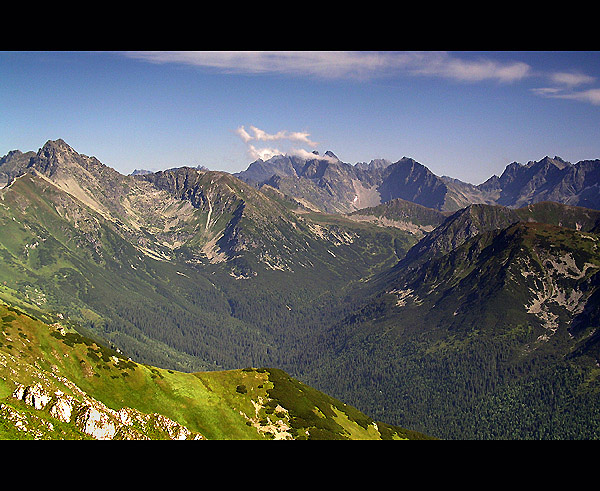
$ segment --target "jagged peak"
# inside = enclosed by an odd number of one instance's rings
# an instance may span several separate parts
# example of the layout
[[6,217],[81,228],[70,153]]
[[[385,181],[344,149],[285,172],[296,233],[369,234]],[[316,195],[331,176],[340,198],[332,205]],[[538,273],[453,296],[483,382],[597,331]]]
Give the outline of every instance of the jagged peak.
[[420,170],[443,181],[440,177],[436,175],[425,165],[410,157],[403,156],[401,159],[394,163],[389,166],[391,168],[396,167],[400,167],[404,168],[409,167],[414,170]]
[[71,152],[76,153],[73,148],[69,145],[62,139],[58,138],[60,139],[54,140],[48,140],[41,148],[39,152],[47,152],[53,150],[58,150],[67,151]]
[[130,174],[128,174],[132,176],[139,175],[149,174],[153,173],[152,171],[144,169],[134,169],[134,171]]
[[12,150],[8,151],[8,153],[0,159],[1,160],[7,159],[6,160],[15,156],[19,156],[23,154],[24,153],[20,150],[16,149],[17,150]]
[[552,165],[560,169],[564,169],[572,164],[558,156],[552,158],[547,155],[538,161],[530,161],[524,166],[530,168],[535,166],[542,165],[546,166],[548,165]]
[[55,140],[48,140],[44,146],[48,145],[55,146],[65,146],[69,148],[72,148],[61,138],[59,138]]
[[367,162],[357,162],[355,165],[356,168],[363,170],[370,170],[383,169],[391,165],[392,163],[391,161],[386,159],[381,158],[377,158]]
[[558,156],[555,156],[552,158],[547,155],[541,159],[536,161],[534,160],[528,161],[526,165],[516,161],[514,161],[508,164],[503,171],[502,176],[504,176],[517,171],[521,169],[530,169],[533,167],[547,165],[552,165],[560,169],[564,169],[565,167],[569,167],[573,165],[569,161],[565,160]]
[[332,151],[328,150],[323,154],[328,157],[333,158],[339,161],[340,160]]
[[62,161],[64,161],[64,157],[79,157],[77,156],[86,157],[81,155],[62,139],[58,139],[56,140],[49,140],[38,150],[37,155],[38,158],[58,158]]
[[119,172],[104,164],[95,157],[81,154],[74,149],[62,139],[49,140],[39,149],[37,153],[29,162],[28,167],[36,170],[49,177],[59,174],[79,174],[79,169],[92,174],[115,175],[120,174]]

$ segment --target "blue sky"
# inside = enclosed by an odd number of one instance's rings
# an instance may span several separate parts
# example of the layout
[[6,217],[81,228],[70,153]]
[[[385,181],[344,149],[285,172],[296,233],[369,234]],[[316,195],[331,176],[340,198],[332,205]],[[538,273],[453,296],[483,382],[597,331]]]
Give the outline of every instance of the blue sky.
[[432,172],[479,184],[492,175],[501,174],[507,164],[557,155],[572,162],[600,158],[600,52],[364,52],[190,52],[4,52],[0,52],[0,156],[13,149],[37,151],[47,140],[62,138],[80,153],[93,156],[126,175],[138,168],[156,170],[185,165],[204,165],[213,170],[242,171],[259,156],[330,150],[348,164],[379,158],[395,161],[407,155],[430,168]]

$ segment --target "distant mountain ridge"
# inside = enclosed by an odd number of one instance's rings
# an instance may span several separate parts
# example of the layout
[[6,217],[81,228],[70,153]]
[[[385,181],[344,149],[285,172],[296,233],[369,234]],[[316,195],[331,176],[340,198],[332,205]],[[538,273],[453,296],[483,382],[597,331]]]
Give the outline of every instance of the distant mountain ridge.
[[23,172],[23,171],[28,165],[32,157],[36,155],[32,150],[25,153],[19,150],[12,150],[6,155],[0,158],[0,187],[5,185]]
[[[581,161],[573,164],[557,156],[551,158],[547,156],[538,161],[530,161],[526,164],[515,162],[508,164],[500,176],[494,175],[481,184],[475,185],[447,176],[437,176],[424,165],[407,156],[395,162],[383,159],[374,159],[369,162],[360,162],[353,165],[342,161],[331,151],[320,154],[314,150],[314,158],[306,158],[295,155],[276,155],[267,160],[259,159],[249,164],[246,170],[232,174],[238,178],[257,187],[266,184],[296,199],[304,206],[329,213],[349,213],[363,208],[376,206],[398,198],[441,211],[455,211],[471,204],[493,204],[516,208],[542,201],[551,201],[600,210],[600,159]],[[37,152],[14,150],[0,159],[0,184],[9,182],[27,169],[34,168],[51,176],[56,171],[48,167],[50,157],[58,155],[45,146]],[[101,168],[102,164],[92,157],[86,160],[84,167],[89,171]],[[53,145],[65,152],[68,145],[59,138]],[[150,175],[155,172],[136,169],[131,176]],[[197,165],[196,170],[207,171],[206,167]]]
[[266,161],[258,160],[250,164],[247,170],[234,174],[241,179],[258,185],[266,183],[323,211],[330,212],[352,212],[362,208],[375,206],[399,198],[441,211],[455,211],[472,203],[495,204],[515,208],[542,201],[551,201],[600,210],[600,160],[586,160],[572,164],[559,157],[545,157],[539,161],[531,161],[526,164],[514,162],[508,165],[500,176],[492,176],[482,184],[474,185],[446,176],[436,176],[427,167],[406,156],[396,162],[379,160],[353,165],[341,161],[331,152],[326,152],[326,159],[316,154],[314,159],[303,159],[299,157],[278,155]]
[[[245,366],[272,366],[381,420],[445,438],[600,438],[600,261],[600,210],[571,203],[594,203],[598,196],[598,160],[572,164],[557,157],[507,166],[503,173],[477,186],[434,173],[411,158],[346,165],[331,152],[313,157],[281,156],[249,166],[262,180],[274,165],[278,171],[262,182],[224,172],[188,167],[124,175],[56,139],[35,152],[14,151],[0,160],[0,173],[8,182],[0,191],[0,300],[40,319],[67,319],[84,332],[157,369],[135,369],[136,376],[174,376],[166,369],[186,371],[239,369]],[[29,332],[6,311],[2,316],[2,352],[12,356],[16,345],[26,358]],[[24,379],[14,398],[0,379],[0,393],[11,417],[25,407],[36,386]],[[135,374],[110,362],[95,373],[107,382]],[[263,371],[236,372],[229,392],[238,397],[234,378],[251,374],[264,396]],[[97,361],[100,352],[80,345],[83,353]],[[339,421],[341,414],[327,405],[322,412]],[[322,416],[310,404],[306,417]],[[136,409],[149,416],[146,403]]]

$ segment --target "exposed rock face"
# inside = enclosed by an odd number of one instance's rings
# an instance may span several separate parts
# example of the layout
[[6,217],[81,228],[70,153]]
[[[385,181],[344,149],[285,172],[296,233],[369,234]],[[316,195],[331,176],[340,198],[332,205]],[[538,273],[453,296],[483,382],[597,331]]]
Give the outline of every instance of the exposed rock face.
[[103,413],[91,406],[86,406],[79,414],[75,422],[78,427],[85,433],[97,439],[104,440],[109,440],[113,438],[116,432],[115,424],[111,420],[107,413]]
[[514,207],[521,207],[526,205],[543,201],[552,201],[595,209],[600,209],[600,199],[598,189],[600,182],[600,160],[587,160],[572,164],[556,156],[553,158],[545,157],[539,161],[531,161],[524,165],[514,162],[508,165],[500,177],[494,176],[477,187],[492,196],[497,204]]
[[71,402],[64,398],[61,398],[56,401],[54,405],[50,409],[50,415],[56,419],[67,423],[71,421],[71,417],[73,409]]
[[[400,198],[441,211],[455,211],[471,204],[495,204],[515,208],[543,201],[550,201],[596,209],[600,209],[600,199],[598,191],[600,184],[600,160],[588,160],[572,164],[558,157],[545,157],[539,161],[531,161],[524,165],[516,162],[509,164],[499,178],[496,174],[480,185],[475,185],[445,176],[440,177],[434,174],[425,166],[406,156],[394,163],[379,160],[353,165],[341,161],[328,152],[325,156],[306,160],[295,157],[279,155],[265,161],[260,160],[250,164],[247,170],[235,175],[241,179],[258,184],[266,183],[290,195],[308,202],[313,206],[326,212],[347,213],[369,206],[373,206]],[[358,199],[362,195],[369,195],[369,202]]]
[[[316,208],[329,213],[346,213],[400,198],[441,211],[455,211],[470,204],[496,204],[516,208],[542,201],[550,201],[596,209],[600,209],[600,160],[587,160],[572,164],[558,157],[545,157],[539,161],[531,161],[524,165],[516,162],[507,165],[500,177],[494,175],[482,184],[475,185],[445,176],[440,177],[413,159],[405,157],[395,162],[378,159],[353,165],[341,161],[329,150],[321,157],[316,151],[313,159],[287,155],[277,155],[265,161],[259,159],[234,176],[255,185],[267,184]],[[0,186],[29,170],[35,170],[75,194],[92,199],[84,202],[102,210],[107,216],[126,214],[128,201],[132,201],[131,190],[144,182],[127,178],[148,176],[157,184],[161,179],[174,177],[167,171],[156,173],[136,170],[131,176],[124,176],[92,157],[79,154],[61,139],[47,142],[37,153],[15,150],[0,159]],[[191,195],[179,197],[196,203],[194,207],[205,201],[186,180],[184,187],[178,184],[170,189],[181,188]],[[100,181],[104,184],[104,193],[108,192],[110,200],[102,200],[102,193],[96,193]],[[124,200],[124,207],[109,208],[108,204]],[[82,180],[90,184],[80,190],[74,183],[81,184]],[[188,170],[206,172],[202,167]],[[135,209],[136,214],[142,214],[144,209]],[[196,176],[188,171],[186,178]]]
[[[79,390],[79,395],[84,397],[83,401],[59,390],[52,393],[38,383],[33,385],[27,385],[19,384],[13,393],[13,397],[40,411],[48,409],[48,413],[52,418],[65,423],[72,423],[82,432],[98,440],[127,439],[149,439],[148,434],[159,434],[173,440],[204,439],[203,436],[160,414],[145,414],[131,408],[123,408],[118,411],[112,410],[99,401],[92,398],[74,386],[73,389]],[[27,418],[12,409],[12,417],[21,431],[28,431]],[[8,407],[3,408],[8,411]]]
[[[387,202],[393,199],[400,198],[439,210],[455,210],[470,203],[467,194],[480,195],[472,185],[458,181],[446,180],[435,175],[426,167],[412,159],[405,157],[394,163],[381,159],[353,165],[340,161],[331,151],[324,155],[309,159],[279,155],[265,161],[260,160],[251,164],[246,171],[236,174],[240,179],[257,184],[265,183],[295,197],[306,201],[318,209],[331,213],[345,213]],[[470,192],[464,192],[468,186]]]
[[9,152],[6,156],[0,158],[0,188],[9,183],[13,179],[24,172],[32,157],[35,156],[35,152],[31,152],[31,151],[24,153],[19,150],[14,150]]
[[13,394],[13,397],[22,400],[27,404],[34,407],[35,409],[40,410],[44,408],[48,404],[50,397],[39,384],[28,386],[19,385]]

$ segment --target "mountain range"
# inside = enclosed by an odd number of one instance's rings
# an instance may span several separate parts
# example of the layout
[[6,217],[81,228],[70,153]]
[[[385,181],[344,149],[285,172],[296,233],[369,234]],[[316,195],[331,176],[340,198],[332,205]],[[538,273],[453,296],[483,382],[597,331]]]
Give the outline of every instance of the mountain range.
[[[503,173],[477,186],[433,173],[413,159],[346,164],[330,152],[307,159],[284,155],[254,162],[237,175],[188,166],[156,172],[139,171],[127,176],[59,141],[49,141],[36,152],[13,151],[0,159],[0,175],[7,184],[0,192],[0,300],[5,303],[6,318],[27,315],[45,333],[59,320],[85,339],[92,359],[104,348],[153,373],[180,381],[232,376],[228,386],[243,385],[238,377],[268,373],[301,385],[353,407],[384,431],[369,435],[384,438],[507,439],[595,438],[599,436],[600,346],[598,342],[600,282],[600,200],[597,192],[600,160],[569,163],[559,158],[509,164]],[[127,384],[114,389],[127,403],[111,399],[106,383],[87,376],[85,388],[72,367],[64,375],[93,398],[116,411],[122,406],[149,415],[157,409],[134,401]],[[173,400],[166,418],[203,437],[241,438],[239,427],[226,434],[189,421]],[[4,374],[4,409],[24,405],[30,379],[12,387]],[[319,433],[311,423],[297,426],[315,437],[368,437],[354,425]],[[338,401],[316,411],[339,422]],[[122,378],[117,361],[95,372]],[[296,392],[293,404],[315,407]],[[16,324],[25,329],[19,320],[6,321],[6,332]],[[231,404],[229,395],[214,404]],[[262,433],[250,424],[252,436]]]
[[436,176],[425,166],[410,158],[404,157],[395,163],[379,159],[353,165],[341,161],[329,150],[322,157],[316,154],[314,159],[305,160],[299,157],[278,155],[266,161],[258,160],[250,164],[246,170],[235,175],[241,179],[258,185],[266,183],[320,211],[336,213],[350,212],[360,209],[374,206],[399,198],[440,211],[455,211],[473,203],[494,204],[516,208],[542,201],[550,201],[596,209],[600,207],[598,188],[600,178],[598,160],[587,160],[572,164],[558,157],[545,157],[539,161],[531,161],[526,164],[510,163],[499,178],[496,174],[478,186],[445,176]]

